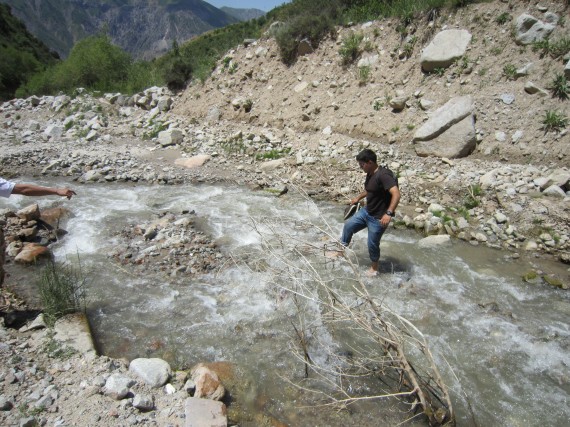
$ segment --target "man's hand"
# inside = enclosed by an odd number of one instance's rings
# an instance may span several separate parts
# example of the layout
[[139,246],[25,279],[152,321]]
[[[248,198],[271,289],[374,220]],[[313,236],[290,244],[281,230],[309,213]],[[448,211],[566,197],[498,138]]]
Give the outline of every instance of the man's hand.
[[66,188],[58,188],[57,190],[57,194],[64,197],[67,197],[67,199],[71,199],[72,196],[77,194],[76,193],[76,192],[70,189]]

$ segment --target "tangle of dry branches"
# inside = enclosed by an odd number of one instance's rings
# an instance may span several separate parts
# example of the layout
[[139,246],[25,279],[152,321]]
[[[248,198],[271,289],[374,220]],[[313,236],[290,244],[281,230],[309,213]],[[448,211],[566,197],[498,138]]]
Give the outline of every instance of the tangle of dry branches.
[[[391,309],[377,296],[371,295],[352,251],[342,247],[324,218],[319,213],[319,221],[308,222],[278,218],[253,220],[253,227],[261,239],[264,257],[274,284],[289,296],[296,313],[296,319],[293,325],[296,341],[292,348],[296,357],[304,366],[305,375],[326,385],[315,391],[311,386],[295,385],[307,390],[323,395],[323,405],[331,405],[342,408],[357,402],[393,398],[399,399],[409,406],[412,419],[422,413],[431,426],[455,425],[455,417],[449,394],[422,333],[409,321]],[[303,229],[310,229],[312,237],[316,233],[322,236],[322,241],[303,237]],[[377,394],[361,393],[364,389],[369,390],[372,383],[377,389]],[[284,221],[293,223],[284,228]],[[291,226],[300,233],[291,232]]]

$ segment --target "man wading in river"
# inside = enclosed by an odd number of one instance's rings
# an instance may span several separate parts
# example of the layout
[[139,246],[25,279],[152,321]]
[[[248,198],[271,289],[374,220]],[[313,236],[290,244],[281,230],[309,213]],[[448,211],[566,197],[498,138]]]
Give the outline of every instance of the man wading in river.
[[[29,196],[38,196],[57,195],[71,199],[72,196],[76,194],[73,190],[66,188],[45,187],[32,184],[17,184],[13,182],[7,181],[0,177],[0,197],[10,197],[10,195],[15,194]],[[5,246],[3,231],[0,225],[0,287],[2,286],[4,277],[4,272],[3,268],[4,264]]]
[[374,151],[365,148],[356,157],[359,166],[366,174],[364,189],[359,195],[349,201],[351,206],[366,197],[366,206],[358,211],[345,222],[341,239],[341,244],[345,247],[349,245],[354,234],[364,228],[368,228],[368,249],[372,267],[366,273],[371,276],[377,274],[380,256],[380,241],[394,214],[400,200],[400,193],[397,180],[392,171],[377,164],[377,157]]

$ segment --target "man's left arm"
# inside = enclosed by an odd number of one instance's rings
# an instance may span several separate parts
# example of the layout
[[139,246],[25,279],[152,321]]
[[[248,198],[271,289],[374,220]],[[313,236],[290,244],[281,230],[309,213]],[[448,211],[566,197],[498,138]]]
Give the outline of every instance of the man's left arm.
[[[394,212],[398,205],[401,197],[399,189],[397,185],[395,185],[388,190],[391,195],[391,200],[388,209],[388,211]],[[382,226],[386,228],[389,224],[392,217],[386,213],[385,213],[380,220]]]
[[399,203],[401,196],[398,186],[394,186],[389,189],[389,193],[391,194],[391,200],[388,209],[394,213]]

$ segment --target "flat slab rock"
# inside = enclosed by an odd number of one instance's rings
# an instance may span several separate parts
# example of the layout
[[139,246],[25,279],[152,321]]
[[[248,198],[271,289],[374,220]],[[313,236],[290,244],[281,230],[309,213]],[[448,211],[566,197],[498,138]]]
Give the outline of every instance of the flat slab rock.
[[226,406],[221,402],[208,399],[190,397],[185,400],[185,427],[227,427],[227,419]]

